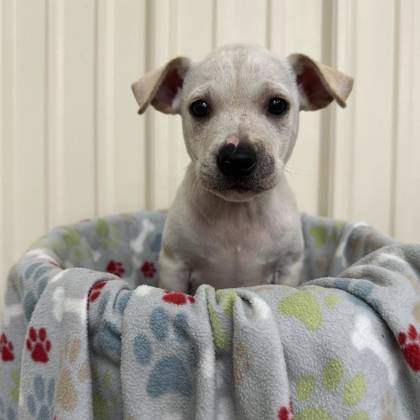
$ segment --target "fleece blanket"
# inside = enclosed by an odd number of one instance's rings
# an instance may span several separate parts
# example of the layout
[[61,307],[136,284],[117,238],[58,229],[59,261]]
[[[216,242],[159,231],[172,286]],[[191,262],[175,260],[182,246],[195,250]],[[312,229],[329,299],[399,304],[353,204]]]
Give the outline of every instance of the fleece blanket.
[[349,224],[303,215],[302,225],[305,241],[305,262],[301,285],[297,288],[275,285],[219,290],[206,285],[200,287],[195,296],[162,290],[156,287],[159,273],[157,261],[165,215],[159,212],[144,211],[84,221],[71,226],[58,227],[32,245],[10,271],[0,338],[0,419],[235,419],[320,420],[415,419],[420,417],[420,245],[401,244],[363,224]]

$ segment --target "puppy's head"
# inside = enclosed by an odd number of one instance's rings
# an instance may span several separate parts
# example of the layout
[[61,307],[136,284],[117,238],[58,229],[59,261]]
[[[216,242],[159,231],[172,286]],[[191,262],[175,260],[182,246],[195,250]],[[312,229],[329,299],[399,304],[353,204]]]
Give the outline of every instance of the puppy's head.
[[146,75],[131,86],[140,108],[138,113],[143,113],[149,104],[165,113],[181,115],[186,146],[194,165],[194,170],[203,187],[229,201],[247,201],[260,192],[273,188],[282,175],[284,167],[290,156],[296,141],[300,110],[316,110],[324,107],[334,100],[343,107],[352,87],[351,78],[327,66],[319,64],[303,54],[293,54],[282,60],[275,57],[267,50],[261,47],[238,45],[229,45],[216,50],[202,61],[194,64],[186,57],[177,57],[161,68]]

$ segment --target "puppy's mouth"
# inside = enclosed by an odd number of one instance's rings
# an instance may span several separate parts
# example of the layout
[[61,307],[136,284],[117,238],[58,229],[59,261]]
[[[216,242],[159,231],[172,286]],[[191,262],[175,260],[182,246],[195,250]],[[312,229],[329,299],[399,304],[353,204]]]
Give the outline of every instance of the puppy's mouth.
[[279,179],[279,168],[273,156],[263,151],[258,154],[258,158],[255,167],[251,173],[246,175],[233,175],[222,173],[215,159],[211,157],[207,160],[196,163],[196,173],[202,187],[206,190],[228,201],[248,201],[258,194],[271,189],[276,185]]
[[257,176],[238,178],[232,178],[219,175],[221,174],[212,175],[201,172],[199,176],[200,183],[204,189],[228,201],[248,201],[258,194],[271,189],[277,184],[277,178],[274,173],[267,177],[255,177]]
[[245,193],[253,192],[257,193],[262,191],[263,189],[257,185],[247,182],[235,182],[231,185],[227,185],[222,187],[221,191],[232,191],[240,193],[242,192]]
[[252,190],[251,186],[243,185],[239,184],[235,184],[228,188],[226,189],[229,190],[240,192],[247,192],[252,191]]
[[249,201],[259,194],[272,188],[272,186],[264,186],[260,185],[239,183],[227,184],[223,182],[216,184],[211,184],[203,182],[202,184],[205,189],[215,195],[227,201],[236,202],[242,202]]

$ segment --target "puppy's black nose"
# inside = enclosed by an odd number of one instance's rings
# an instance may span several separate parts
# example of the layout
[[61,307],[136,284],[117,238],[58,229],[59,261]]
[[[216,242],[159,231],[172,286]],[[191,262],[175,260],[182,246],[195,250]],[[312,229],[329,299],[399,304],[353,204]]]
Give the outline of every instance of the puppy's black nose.
[[224,144],[219,151],[217,157],[217,164],[221,172],[226,176],[246,176],[251,174],[255,167],[257,162],[257,155],[252,145],[245,143],[239,143],[238,147],[233,144]]

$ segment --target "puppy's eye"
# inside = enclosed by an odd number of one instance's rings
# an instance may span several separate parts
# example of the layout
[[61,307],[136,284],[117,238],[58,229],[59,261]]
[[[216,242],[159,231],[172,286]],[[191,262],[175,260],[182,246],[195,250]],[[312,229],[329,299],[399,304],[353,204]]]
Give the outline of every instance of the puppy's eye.
[[278,97],[274,97],[269,100],[268,106],[268,110],[271,114],[276,115],[281,115],[285,113],[287,111],[288,107],[288,102],[282,98]]
[[200,99],[195,101],[190,105],[190,111],[193,116],[197,118],[201,118],[206,117],[209,113],[210,108],[208,102],[204,100]]

